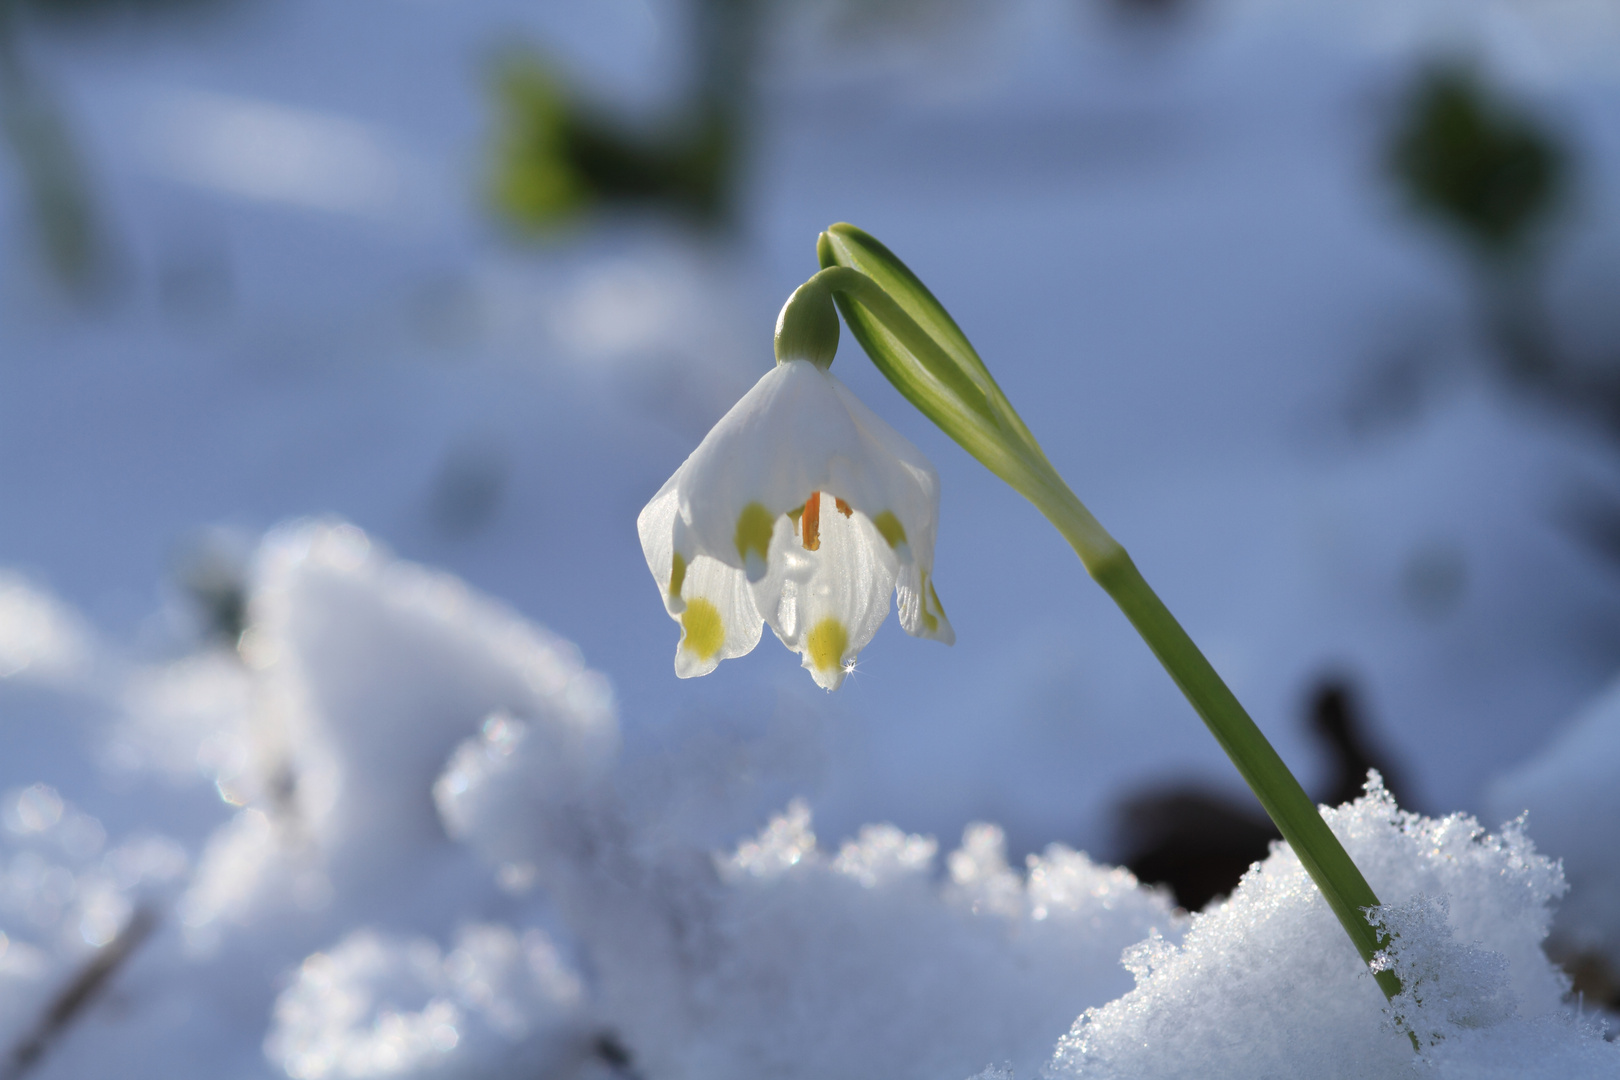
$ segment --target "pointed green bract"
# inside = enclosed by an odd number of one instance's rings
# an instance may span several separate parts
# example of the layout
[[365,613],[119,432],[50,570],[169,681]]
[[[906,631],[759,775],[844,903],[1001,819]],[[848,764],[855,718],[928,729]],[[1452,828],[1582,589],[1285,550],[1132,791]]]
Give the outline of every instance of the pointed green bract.
[[[844,306],[845,314],[865,344],[869,336],[877,348],[868,350],[880,368],[902,374],[915,364],[943,384],[965,405],[991,418],[998,404],[1005,407],[1006,401],[968,339],[942,305],[904,263],[876,239],[853,225],[841,223],[832,226],[818,239],[818,256],[823,267],[845,266],[865,274],[904,311],[932,339],[950,360],[950,367],[942,371],[929,363],[931,358],[914,354],[866,310]],[[1032,448],[1035,443],[1020,422],[1016,426]]]
[[960,328],[922,282],[880,242],[855,226],[841,223],[829,228],[818,241],[818,254],[823,267],[845,266],[866,276],[912,321],[934,347],[904,338],[872,309],[883,301],[846,291],[838,293],[839,308],[865,350],[884,374],[921,410],[978,457],[998,450],[1045,460],[1036,442],[1017,416]]
[[842,223],[830,227],[818,239],[818,257],[824,269],[812,279],[824,281],[854,335],[877,367],[908,400],[979,461],[1036,505],[1072,542],[1089,569],[1120,550],[1056,472],[955,321],[910,269],[880,242],[853,225]]

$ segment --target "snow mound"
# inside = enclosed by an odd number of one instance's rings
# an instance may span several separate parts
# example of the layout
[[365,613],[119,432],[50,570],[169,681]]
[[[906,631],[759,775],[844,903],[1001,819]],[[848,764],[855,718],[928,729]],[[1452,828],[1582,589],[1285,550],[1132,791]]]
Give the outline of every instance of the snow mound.
[[108,1007],[86,1013],[42,1058],[47,1076],[93,1075],[116,1055],[132,1078],[190,1073],[328,1080],[370,1076],[816,1078],[1103,1077],[1378,1077],[1425,1067],[1443,1077],[1620,1075],[1620,1053],[1563,1008],[1564,982],[1539,949],[1564,878],[1514,823],[1493,837],[1464,815],[1432,820],[1400,811],[1380,786],[1327,816],[1387,905],[1376,912],[1391,939],[1383,957],[1408,990],[1387,1005],[1294,855],[1282,845],[1220,907],[1189,919],[1129,874],[1057,844],[1012,866],[1001,829],[974,823],[953,850],[890,824],[865,825],[843,843],[823,844],[803,798],[765,820],[799,786],[760,781],[735,731],[693,720],[652,752],[622,757],[610,690],[573,648],[447,576],[394,559],[352,525],[305,521],[274,531],[259,548],[240,645],[136,672],[124,681],[112,739],[139,745],[119,761],[162,778],[212,784],[231,815],[203,841],[194,872],[178,843],[153,839],[109,850],[100,823],[44,783],[0,795],[0,1024],[11,1045],[24,1045],[49,999],[150,908],[158,929],[120,971]]
[[874,1075],[898,1078],[964,1075],[998,1061],[1036,1069],[1079,1010],[1123,993],[1129,982],[1117,963],[1120,949],[1150,933],[1179,934],[1183,923],[1162,894],[1142,888],[1127,871],[1095,865],[1083,854],[1055,845],[1019,872],[1008,866],[1000,829],[972,825],[939,874],[936,841],[885,825],[867,826],[833,853],[819,847],[807,803],[797,799],[755,836],[718,855],[654,827],[660,815],[608,783],[595,790],[553,789],[553,751],[541,725],[499,717],[481,736],[459,748],[435,790],[447,827],[507,874],[537,881],[556,902],[593,976],[589,989],[593,1013],[629,1050],[641,1074],[718,1078]]
[[[257,555],[248,624],[238,649],[251,681],[246,691],[201,664],[182,681],[215,680],[247,716],[222,715],[198,745],[197,760],[215,763],[221,794],[244,809],[210,838],[181,911],[196,949],[212,949],[223,926],[246,926],[262,915],[328,910],[334,928],[380,907],[399,908],[398,880],[445,861],[450,847],[434,810],[430,789],[451,750],[494,712],[505,709],[544,719],[553,746],[566,748],[569,774],[588,776],[617,754],[618,736],[610,692],[603,677],[585,668],[575,647],[528,623],[449,576],[392,558],[356,527],[340,522],[298,522],[271,533]],[[423,888],[420,907],[453,908],[458,900]]]
[[277,1000],[274,1025],[264,1049],[295,1080],[426,1075],[441,1069],[453,1075],[567,1075],[559,1068],[585,1057],[585,1040],[571,1038],[570,1019],[581,998],[581,984],[546,936],[533,928],[520,936],[505,925],[487,924],[462,927],[453,949],[445,954],[429,939],[392,940],[369,930],[354,931],[333,949],[306,957],[290,987]]
[[1403,979],[1406,990],[1388,1005],[1290,847],[1281,844],[1245,877],[1226,903],[1196,916],[1180,945],[1153,937],[1127,952],[1125,961],[1138,981],[1135,989],[1117,1000],[1086,1011],[1059,1045],[1050,1068],[1053,1077],[1221,1077],[1358,1078],[1409,1076],[1422,1063],[1439,1076],[1567,1077],[1620,1075],[1620,1050],[1561,1009],[1565,981],[1540,951],[1554,900],[1566,890],[1558,865],[1536,852],[1517,821],[1491,836],[1465,814],[1430,820],[1398,809],[1374,774],[1364,798],[1324,814],[1385,904],[1376,914],[1393,938],[1381,959]]
[[1560,907],[1554,933],[1561,954],[1595,953],[1605,959],[1610,970],[1620,971],[1620,846],[1615,843],[1613,825],[1620,817],[1620,684],[1618,680],[1587,705],[1543,751],[1519,768],[1498,779],[1487,793],[1490,807],[1503,815],[1528,812],[1528,827],[1543,850],[1561,859],[1572,893]]
[[[490,716],[521,712],[543,730],[555,756],[552,789],[598,777],[618,756],[617,722],[607,682],[584,666],[576,649],[451,577],[399,560],[348,523],[302,520],[269,533],[254,559],[240,644],[130,673],[118,697],[123,711],[109,727],[114,762],[129,777],[213,787],[224,823],[199,832],[194,870],[177,846],[173,893],[156,908],[156,931],[118,974],[121,1008],[88,1013],[49,1048],[44,1067],[53,1075],[96,1075],[112,1054],[131,1078],[197,1072],[247,1077],[279,1074],[288,1066],[312,1075],[408,1074],[438,1060],[460,1075],[550,1064],[552,1050],[581,1055],[568,1018],[581,992],[569,966],[543,964],[545,911],[518,903],[470,849],[446,836],[431,791],[451,752],[471,735],[493,732]],[[57,936],[86,934],[140,903],[127,889],[92,911],[65,906],[49,925]],[[7,797],[18,822],[61,819],[56,832],[79,830],[74,812],[52,791],[29,789]],[[86,903],[97,895],[82,871],[28,863],[30,880]],[[29,993],[36,1013],[72,971],[60,963],[33,981]],[[144,883],[148,865],[127,851],[105,865]],[[454,1005],[457,1046],[449,1053],[439,1022]],[[407,960],[443,946],[436,968],[413,968]],[[272,1026],[273,1060],[262,1052]]]

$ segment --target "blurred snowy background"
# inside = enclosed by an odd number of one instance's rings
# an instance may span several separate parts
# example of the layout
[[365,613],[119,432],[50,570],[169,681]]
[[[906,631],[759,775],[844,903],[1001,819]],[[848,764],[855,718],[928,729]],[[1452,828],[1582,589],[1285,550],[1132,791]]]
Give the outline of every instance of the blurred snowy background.
[[[1620,996],[1620,868],[1612,839],[1620,777],[1620,701],[1598,697],[1620,664],[1620,12],[1602,2],[1312,4],[1309,0],[0,0],[0,1047],[11,1075],[387,1076],[441,1065],[463,1075],[965,1075],[1005,1059],[1032,1071],[1077,1016],[1131,989],[1119,950],[1187,927],[1168,901],[1104,865],[1131,856],[1132,816],[1168,791],[1245,811],[1238,778],[1151,656],[1037,513],[913,413],[846,339],[834,372],[936,461],[944,491],[936,575],[959,640],[951,650],[884,628],[840,693],[823,695],[774,641],[699,681],[674,678],[675,638],[634,536],[634,515],[722,413],[767,369],[777,307],[815,267],[816,232],[847,219],[894,248],[951,310],[1056,463],[1198,640],[1314,795],[1341,802],[1345,765],[1311,724],[1334,699],[1408,810],[1474,813],[1490,829],[1530,806],[1528,833],[1575,887],[1552,947],[1593,1000]],[[771,1028],[783,1010],[830,1008],[852,986],[845,1057]],[[861,1005],[941,982],[965,988],[944,1007],[872,1020]],[[840,968],[795,966],[854,927],[883,945]],[[804,895],[745,892],[792,870]],[[1536,905],[1558,892],[1522,860]],[[683,977],[698,955],[741,959]]]

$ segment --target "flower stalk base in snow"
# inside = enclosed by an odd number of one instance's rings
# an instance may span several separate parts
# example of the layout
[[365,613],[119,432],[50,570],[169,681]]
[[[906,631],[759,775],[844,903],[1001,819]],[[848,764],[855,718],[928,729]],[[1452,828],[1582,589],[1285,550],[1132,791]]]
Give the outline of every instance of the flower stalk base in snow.
[[830,365],[837,334],[836,319],[829,330],[829,294],[869,357],[900,392],[945,432],[1043,512],[1076,551],[1091,576],[1114,599],[1199,714],[1316,883],[1387,998],[1402,990],[1396,975],[1373,964],[1386,943],[1367,918],[1367,909],[1380,905],[1377,896],[1286,765],[1215,670],[1143,578],[1124,549],[1099,524],[1053,468],[951,317],[904,264],[870,235],[843,223],[821,234],[817,249],[824,269],[797,291],[779,321],[779,346]]

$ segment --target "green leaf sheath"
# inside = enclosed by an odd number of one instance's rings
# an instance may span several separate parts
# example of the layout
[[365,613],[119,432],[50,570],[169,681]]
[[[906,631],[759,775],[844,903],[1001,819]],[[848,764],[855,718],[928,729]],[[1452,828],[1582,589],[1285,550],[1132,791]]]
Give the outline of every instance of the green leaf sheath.
[[[817,254],[824,269],[810,280],[830,292],[850,329],[875,365],[909,401],[983,464],[1031,501],[1071,543],[1092,577],[1115,600],[1211,731],[1317,884],[1363,960],[1370,964],[1384,943],[1365,917],[1365,910],[1380,901],[1284,762],[1201,652],[1142,577],[1125,550],[1104,530],[1053,468],[956,323],[912,272],[878,241],[853,226],[838,223],[821,235]],[[1373,973],[1387,998],[1400,992],[1400,983],[1391,971]]]

